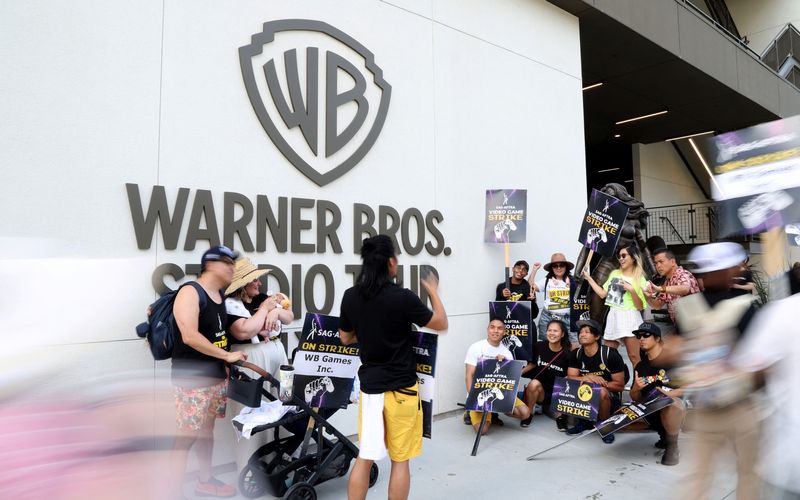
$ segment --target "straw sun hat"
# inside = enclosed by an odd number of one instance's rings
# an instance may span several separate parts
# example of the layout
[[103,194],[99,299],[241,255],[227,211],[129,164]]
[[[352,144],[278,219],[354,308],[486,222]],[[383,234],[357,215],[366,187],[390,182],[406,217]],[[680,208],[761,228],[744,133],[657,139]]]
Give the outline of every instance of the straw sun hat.
[[233,278],[230,286],[226,289],[225,294],[229,295],[238,289],[243,287],[254,280],[268,273],[269,269],[259,269],[248,257],[241,257],[235,261],[235,266]]
[[546,272],[550,272],[552,265],[558,263],[564,263],[567,267],[567,271],[574,269],[574,264],[568,261],[563,253],[557,252],[551,255],[551,261],[543,266]]

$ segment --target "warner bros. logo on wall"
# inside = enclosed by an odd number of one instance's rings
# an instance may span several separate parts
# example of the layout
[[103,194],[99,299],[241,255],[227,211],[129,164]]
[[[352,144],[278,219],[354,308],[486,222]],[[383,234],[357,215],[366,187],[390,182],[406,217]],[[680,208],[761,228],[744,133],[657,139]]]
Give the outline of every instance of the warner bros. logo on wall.
[[265,22],[262,32],[252,36],[251,44],[239,48],[240,65],[247,94],[261,124],[274,144],[297,169],[319,186],[323,186],[344,175],[362,159],[374,144],[383,126],[388,110],[392,87],[383,78],[382,70],[375,62],[372,52],[344,32],[324,22],[298,19]]

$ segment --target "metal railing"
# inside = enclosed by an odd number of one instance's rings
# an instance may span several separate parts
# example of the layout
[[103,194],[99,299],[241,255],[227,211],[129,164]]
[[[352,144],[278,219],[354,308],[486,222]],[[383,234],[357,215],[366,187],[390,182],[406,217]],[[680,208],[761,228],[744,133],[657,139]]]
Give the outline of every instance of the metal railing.
[[661,236],[667,245],[697,244],[713,242],[717,239],[717,216],[716,205],[712,202],[705,203],[674,205],[648,208],[649,216],[645,233],[646,237]]

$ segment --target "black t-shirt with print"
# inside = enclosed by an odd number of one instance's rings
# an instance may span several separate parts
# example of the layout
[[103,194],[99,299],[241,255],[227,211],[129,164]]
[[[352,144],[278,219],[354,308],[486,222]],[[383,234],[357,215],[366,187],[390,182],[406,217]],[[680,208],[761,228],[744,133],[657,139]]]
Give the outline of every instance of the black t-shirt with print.
[[671,382],[670,376],[670,372],[674,367],[673,365],[661,366],[655,366],[651,364],[645,352],[634,369],[636,374],[640,377],[645,378],[648,383],[642,390],[642,394],[647,394],[656,387],[664,387],[673,389],[678,387]]
[[412,323],[424,327],[431,319],[433,314],[412,291],[391,283],[385,287],[373,298],[366,300],[359,292],[359,286],[352,287],[345,291],[341,304],[339,329],[349,332],[354,332],[358,340],[362,365],[359,370],[360,387],[364,393],[377,394],[411,386],[417,382],[415,355],[413,349]]
[[524,280],[519,284],[509,283],[509,288],[511,295],[508,299],[503,296],[502,292],[506,287],[506,282],[502,282],[497,285],[495,301],[504,301],[508,300],[513,301],[517,301],[528,300],[530,293],[530,284]]
[[[225,379],[226,373],[223,360],[202,353],[183,343],[181,335],[177,334],[175,340],[172,357],[172,379],[175,384],[182,387],[200,387],[213,385]],[[198,320],[198,331],[210,342],[216,346],[225,350],[229,350],[229,342],[226,330],[228,319],[224,303],[215,303],[204,290],[206,305],[201,311]]]
[[534,351],[533,362],[536,366],[527,374],[531,377],[533,377],[542,384],[545,394],[545,406],[551,399],[552,393],[556,377],[566,377],[569,363],[570,351],[563,351],[554,352],[550,349],[548,341],[539,341],[535,344]]
[[624,372],[624,362],[616,349],[600,345],[597,352],[591,357],[587,355],[582,347],[572,351],[570,355],[569,368],[577,368],[581,375],[598,375],[608,382],[612,381],[612,373]]

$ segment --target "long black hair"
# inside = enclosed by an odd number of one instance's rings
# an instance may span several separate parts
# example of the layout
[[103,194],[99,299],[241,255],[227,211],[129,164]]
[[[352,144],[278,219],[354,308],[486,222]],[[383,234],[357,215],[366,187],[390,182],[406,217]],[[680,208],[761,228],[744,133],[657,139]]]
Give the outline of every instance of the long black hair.
[[364,299],[369,300],[376,296],[383,288],[392,283],[392,276],[390,276],[388,267],[389,259],[395,257],[395,250],[391,239],[386,235],[378,235],[364,240],[360,251],[362,262],[361,270],[356,282],[360,294]]

